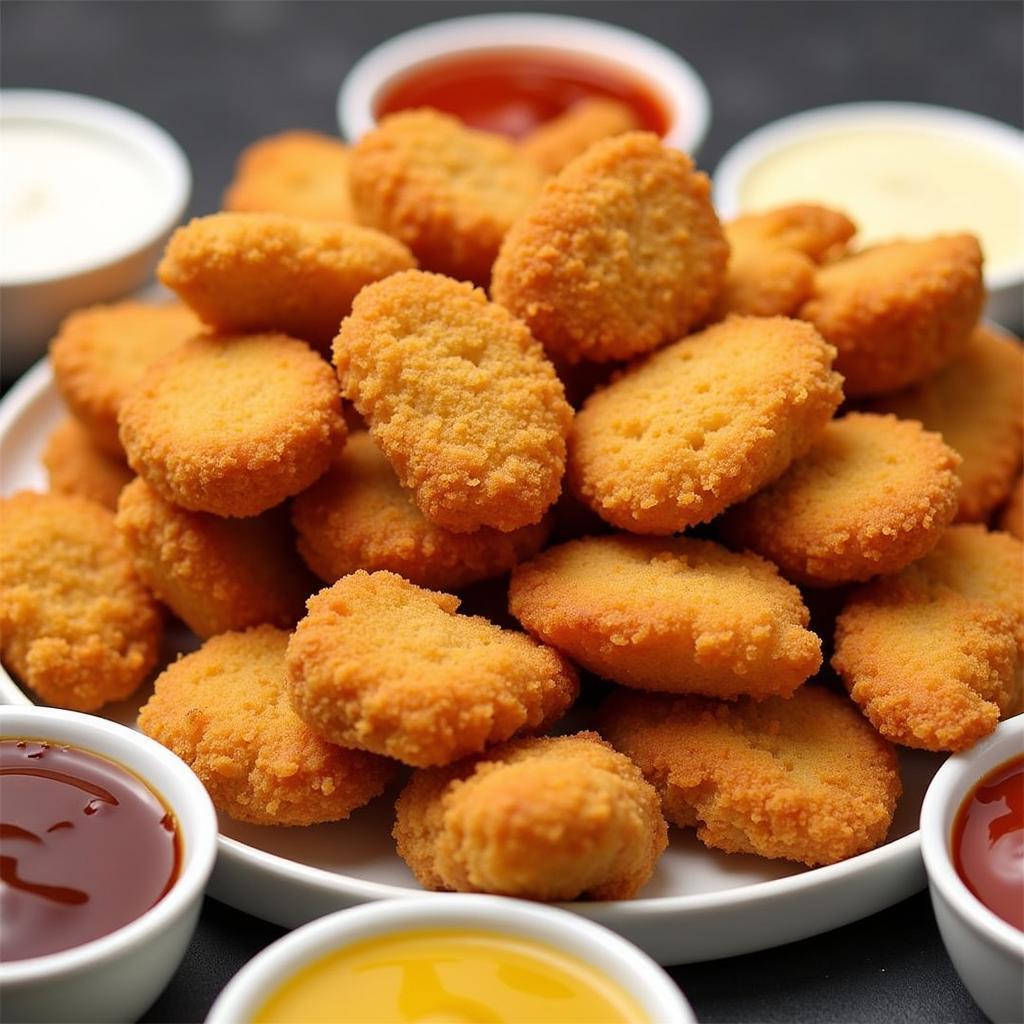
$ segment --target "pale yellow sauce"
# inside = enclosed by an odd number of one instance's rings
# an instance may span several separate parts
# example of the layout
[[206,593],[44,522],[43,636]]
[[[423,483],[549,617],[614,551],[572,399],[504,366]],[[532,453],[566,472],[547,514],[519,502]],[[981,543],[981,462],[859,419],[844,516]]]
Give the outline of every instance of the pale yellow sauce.
[[1024,264],[1024,158],[1016,162],[996,149],[937,132],[866,126],[835,130],[785,147],[754,165],[740,184],[739,201],[742,212],[756,212],[795,202],[818,202],[845,211],[858,225],[858,246],[899,238],[918,238],[936,234],[971,232],[980,238],[988,271],[995,272]]

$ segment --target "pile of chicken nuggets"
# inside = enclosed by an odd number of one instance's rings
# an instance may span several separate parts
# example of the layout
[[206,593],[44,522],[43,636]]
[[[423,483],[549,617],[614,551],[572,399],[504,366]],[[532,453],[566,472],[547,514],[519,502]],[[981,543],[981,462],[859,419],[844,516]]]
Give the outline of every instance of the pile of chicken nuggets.
[[[392,114],[353,147],[303,131],[262,140],[242,155],[222,212],[196,219],[172,236],[157,273],[179,302],[101,306],[71,314],[50,347],[54,378],[71,414],[45,445],[50,494],[21,493],[1,503],[0,623],[4,664],[44,702],[90,712],[130,694],[158,668],[162,623],[172,614],[202,642],[160,671],[138,726],[190,764],[226,815],[263,826],[301,826],[338,820],[396,786],[396,848],[424,887],[552,900],[630,898],[651,878],[672,826],[694,829],[708,847],[816,866],[845,859],[884,842],[902,789],[895,746],[960,751],[1020,710],[1024,631],[1021,499],[1024,357],[1019,341],[979,320],[985,299],[980,246],[969,234],[856,248],[856,226],[842,212],[799,205],[719,223],[706,175],[605,103],[575,110],[519,144],[473,130],[432,109]],[[498,611],[473,615],[482,592]]]

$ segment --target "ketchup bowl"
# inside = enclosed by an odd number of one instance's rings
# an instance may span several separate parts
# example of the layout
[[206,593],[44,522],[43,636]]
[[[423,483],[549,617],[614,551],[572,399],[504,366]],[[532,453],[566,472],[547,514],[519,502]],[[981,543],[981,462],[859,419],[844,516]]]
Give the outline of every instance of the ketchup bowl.
[[[4,957],[0,962],[0,1020],[15,1022],[49,1021],[112,1022],[136,1020],[159,995],[178,966],[191,939],[215,857],[218,821],[205,789],[187,766],[159,744],[125,727],[94,716],[47,708],[0,707],[0,735],[4,749],[4,786],[10,795],[0,803],[4,827]],[[127,921],[73,946],[67,942],[73,928],[87,934],[78,915],[103,914],[122,892],[143,900]],[[132,870],[106,869],[95,845],[108,834],[111,864],[128,845],[125,828],[137,830],[127,858]],[[135,875],[143,875],[152,861],[160,861],[148,895]],[[35,794],[52,793],[54,818],[64,818],[46,828],[48,809]],[[153,856],[161,838],[147,832],[164,830],[162,859]],[[10,914],[20,898],[17,930]],[[95,879],[95,888],[81,883],[83,873]],[[36,934],[28,935],[25,922],[36,921]],[[19,951],[16,933],[26,936]],[[66,867],[66,878],[58,873],[61,861]],[[36,789],[23,789],[26,777]]]
[[[998,777],[1000,771],[1024,753],[1024,716],[1018,716],[1001,723],[991,735],[972,748],[949,758],[936,774],[926,794],[920,817],[922,850],[934,912],[946,949],[957,971],[971,995],[988,1017],[997,1022],[1018,1022],[1024,1019],[1024,933],[988,906],[968,887],[958,870],[958,862],[966,873],[970,865],[960,852],[962,808],[973,800],[978,786]],[[1005,816],[1012,826],[1013,805]],[[990,795],[981,798],[993,803]],[[1016,832],[1017,842],[1024,838]]]

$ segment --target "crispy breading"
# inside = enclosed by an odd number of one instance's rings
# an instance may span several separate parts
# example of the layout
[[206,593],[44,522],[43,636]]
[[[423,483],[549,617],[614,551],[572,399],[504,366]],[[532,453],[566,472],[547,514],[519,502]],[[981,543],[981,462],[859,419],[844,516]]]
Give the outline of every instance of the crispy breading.
[[356,222],[349,186],[349,149],[338,139],[315,132],[296,130],[261,138],[247,147],[238,158],[234,178],[225,192],[223,203],[225,210],[236,212],[271,212],[314,220]]
[[258,516],[242,520],[231,520],[200,512],[192,512],[168,502],[140,477],[122,491],[115,521],[140,579],[194,632],[202,638],[266,623],[291,628],[303,614],[305,598],[314,590],[315,582],[297,555],[293,535],[283,508],[273,509]]
[[791,462],[809,449],[842,400],[841,377],[830,368],[835,351],[808,324],[783,318],[733,318],[673,344],[628,369],[607,387],[594,392],[577,415],[569,439],[568,479],[575,493],[606,521],[635,533],[668,534],[708,520],[778,477]]
[[937,434],[925,431],[919,423],[885,415],[852,413],[828,424],[808,453],[795,462],[779,480],[729,512],[720,525],[723,536],[734,545],[746,547],[775,562],[792,581],[813,586],[831,586],[897,572],[932,549],[956,513],[959,488],[957,469],[961,459]]
[[1019,476],[1013,486],[1007,503],[1001,512],[998,519],[998,527],[1014,536],[1019,540],[1024,540],[1024,477]]
[[890,392],[915,384],[944,367],[963,352],[984,305],[985,292],[982,277],[982,255],[977,239],[968,234],[912,242],[902,241],[874,247],[819,268],[815,277],[815,293],[803,306],[798,315],[812,322],[838,350],[836,368],[844,375],[847,397],[864,397]]
[[411,492],[401,487],[390,464],[365,431],[352,435],[328,472],[316,483],[296,498],[292,505],[292,519],[298,535],[298,549],[308,566],[329,584],[358,569],[392,571],[421,586],[437,589],[453,589],[508,572],[516,564],[538,552],[551,531],[551,514],[538,523],[507,533],[486,527],[471,533],[453,533],[430,523],[416,507]]
[[830,262],[845,255],[847,244],[856,232],[856,224],[841,212],[815,204],[791,204],[760,213],[742,215],[727,224],[726,229],[729,240],[751,245],[758,244],[800,252],[817,264]]
[[362,137],[351,152],[350,174],[353,202],[361,222],[384,231],[409,247],[425,269],[486,286],[502,237],[538,193],[544,175],[538,166],[501,136],[470,129],[455,118],[432,109],[407,110],[384,117],[377,127]]
[[394,468],[402,485],[413,490],[417,506],[432,523],[455,532],[470,532],[487,525],[506,532],[539,522],[559,493],[565,462],[565,441],[573,415],[555,371],[525,326],[471,285],[440,276],[411,270],[371,286],[360,293],[334,344],[334,357],[344,394],[367,420],[372,436]]
[[133,473],[122,459],[116,458],[94,443],[90,434],[72,417],[66,417],[49,435],[41,457],[48,474],[50,490],[54,493],[80,496],[97,502],[110,510],[116,509],[119,492],[133,479]]
[[216,807],[234,819],[260,825],[299,826],[341,820],[382,792],[396,774],[396,764],[364,752],[345,749],[323,741],[293,713],[284,669],[288,633],[267,625],[244,632],[227,632],[206,641],[200,649],[171,663],[156,680],[154,693],[140,711],[138,722],[141,731],[176,753],[201,780]]
[[198,337],[152,366],[122,403],[119,418],[121,439],[133,469],[168,500],[187,509],[225,516],[254,516],[309,486],[324,472],[346,436],[336,381],[329,365],[304,343],[280,334]]
[[631,358],[681,336],[708,313],[723,283],[728,247],[710,200],[710,183],[686,155],[662,145],[656,134],[631,132],[595,144],[546,184],[539,198],[508,232],[493,268],[493,298],[522,319],[553,357],[572,363],[585,359],[599,361]]
[[419,588],[393,573],[357,571],[309,599],[307,613],[290,640],[287,657],[294,705],[300,716],[326,740],[383,754],[416,766],[442,765],[483,750],[486,745],[507,740],[516,733],[545,728],[564,713],[576,697],[579,682],[572,667],[556,652],[520,633],[504,630],[481,617],[456,615],[458,597]]
[[534,636],[561,651],[592,672],[637,689],[733,698],[747,693],[759,698],[775,695],[787,696],[819,669],[822,660],[820,640],[806,628],[810,617],[797,588],[782,579],[773,565],[751,553],[736,554],[713,542],[683,537],[660,539],[618,535],[588,538],[552,548],[514,570],[509,591],[509,610]]
[[932,552],[897,575],[881,579],[852,591],[837,621],[833,665],[868,718],[883,735],[900,744],[932,750],[962,750],[992,731],[1000,718],[1019,711],[1022,657],[1024,653],[1024,545],[1005,533],[989,533],[981,525],[962,525],[949,528]]
[[0,501],[0,650],[5,665],[49,705],[92,712],[107,703],[129,697],[156,664],[163,622],[158,607],[133,572],[131,562],[118,537],[112,512],[97,503],[77,496],[25,492]]
[[520,141],[519,151],[534,161],[548,174],[555,174],[562,170],[570,161],[584,152],[594,143],[640,127],[632,108],[621,102],[601,97],[582,99],[564,113],[540,125]]
[[874,400],[868,409],[922,422],[926,429],[938,432],[963,459],[958,471],[962,483],[956,522],[986,521],[992,511],[1006,500],[1020,468],[1024,439],[1024,349],[1018,340],[981,325],[974,330],[965,352],[947,367],[911,389]]
[[667,697],[619,690],[606,701],[599,714],[599,730],[619,749],[632,758],[661,795],[663,812],[671,824],[695,828],[703,844],[732,853],[754,853],[767,858],[783,858],[814,866],[836,862],[873,848],[885,840],[902,787],[895,750],[869,725],[846,698],[814,685],[800,688],[792,698],[728,703],[692,696]]
[[117,416],[121,402],[152,363],[173,351],[204,329],[201,320],[185,306],[176,302],[159,305],[128,301],[78,310],[67,317],[50,345],[49,354],[57,387],[71,411],[96,444],[113,456],[124,459],[124,452],[118,437]]
[[220,213],[195,219],[174,233],[157,270],[161,282],[176,292],[211,328],[224,333],[279,331],[301,338],[326,351],[342,320],[350,312],[354,297],[365,285],[416,265],[416,261],[404,245],[380,232],[353,224],[319,222],[269,213]]
[[667,843],[667,830],[656,793],[633,763],[590,731],[573,735],[515,741],[449,767],[416,771],[397,801],[394,832],[398,850],[425,889],[493,893],[536,900],[629,899],[650,877]]

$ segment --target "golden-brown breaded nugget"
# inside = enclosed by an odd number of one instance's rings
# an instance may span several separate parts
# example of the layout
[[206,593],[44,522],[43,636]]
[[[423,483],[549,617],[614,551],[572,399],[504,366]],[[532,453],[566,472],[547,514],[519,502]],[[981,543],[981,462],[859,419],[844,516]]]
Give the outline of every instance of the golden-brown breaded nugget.
[[291,628],[303,614],[305,600],[316,584],[299,558],[284,509],[277,509],[240,521],[183,509],[166,500],[139,477],[121,493],[116,522],[139,577],[192,631],[203,638],[266,623]]
[[561,716],[576,698],[578,683],[575,671],[559,654],[520,633],[504,630],[481,617],[456,615],[458,597],[422,589],[392,573],[359,571],[343,578],[307,601],[308,614],[299,624],[288,646],[288,661],[293,703],[299,715],[329,741],[384,754],[415,766],[444,765],[523,731],[545,727]]
[[558,376],[527,328],[476,288],[439,275],[410,270],[368,287],[359,295],[334,344],[334,357],[344,394],[368,421],[371,434],[394,468],[402,485],[412,490],[420,510],[434,524],[456,532],[472,532],[486,525],[507,532],[539,521],[558,495],[565,464],[565,441],[572,417]]
[[90,434],[73,417],[66,417],[50,435],[41,459],[48,472],[50,490],[55,493],[80,496],[95,501],[111,510],[116,509],[119,492],[133,479],[133,474],[125,462],[112,456],[94,443]]
[[962,750],[992,731],[1001,717],[1018,711],[1024,620],[1022,585],[1024,578],[1024,546],[1004,533],[988,533],[981,525],[962,525],[949,528],[931,553],[896,576],[884,578],[853,591],[837,621],[833,667],[841,674],[853,697],[876,728],[890,740],[908,746],[934,750]]
[[138,727],[147,735],[169,748],[195,772],[218,808],[236,820],[262,825],[301,826],[344,819],[383,791],[396,772],[394,763],[364,752],[345,749],[323,741],[294,714],[290,702],[284,661],[288,634],[269,625],[242,632],[227,632],[206,641],[200,649],[171,663],[156,680],[154,693],[139,713]]
[[730,242],[734,240],[750,245],[758,244],[800,252],[817,264],[829,262],[845,254],[846,245],[856,232],[856,225],[843,213],[823,206],[811,204],[791,204],[763,212],[740,216],[727,224],[726,229]]
[[153,599],[138,580],[118,536],[111,511],[92,501],[75,496],[22,492],[0,502],[0,650],[5,665],[44,700],[55,706],[88,712],[132,694],[156,663],[162,627],[161,615]]
[[961,458],[936,434],[924,431],[919,423],[873,414],[852,413],[828,424],[807,454],[795,462],[778,481],[729,512],[720,525],[725,538],[735,545],[746,547],[775,562],[789,579],[812,586],[831,586],[897,572],[932,549],[956,513],[959,482],[956,470]]
[[733,698],[747,693],[759,699],[772,695],[787,696],[819,669],[822,660],[820,639],[807,630],[809,614],[796,587],[782,579],[774,566],[752,553],[736,554],[713,542],[682,537],[658,539],[619,535],[587,538],[552,548],[513,571],[509,595],[509,609],[530,633],[601,676],[638,689]]
[[595,144],[546,184],[538,200],[508,232],[493,270],[492,296],[522,319],[552,356],[568,362],[626,359],[681,336],[709,312],[722,284],[729,249],[710,201],[710,183],[686,155],[662,145],[654,133],[631,132]]
[[455,118],[430,109],[404,111],[384,117],[377,127],[362,137],[351,152],[350,171],[353,202],[361,222],[382,230],[407,245],[425,269],[483,285],[489,282],[491,267],[506,231],[538,193],[543,177],[541,169],[503,137],[470,129]]
[[844,376],[847,397],[860,397],[886,393],[919,382],[947,365],[963,351],[982,310],[985,294],[981,271],[982,255],[977,240],[969,234],[876,246],[818,269],[815,279],[815,294],[800,310],[799,316],[812,322],[838,350],[836,367]]
[[246,148],[238,158],[235,175],[224,196],[224,209],[235,212],[270,212],[314,220],[356,222],[349,188],[348,149],[339,139],[311,131],[289,131],[257,140]]
[[315,222],[271,213],[221,213],[194,219],[173,234],[157,271],[161,281],[176,292],[211,328],[226,333],[282,331],[325,349],[350,311],[354,297],[365,285],[417,265],[404,245],[376,230],[351,224]]
[[535,162],[548,174],[555,174],[562,170],[570,161],[584,152],[594,143],[640,127],[632,108],[621,102],[601,97],[581,100],[561,115],[539,126],[521,140],[518,150]]
[[254,516],[306,488],[324,472],[346,436],[336,382],[329,366],[303,342],[278,334],[199,337],[152,366],[123,402],[119,416],[121,439],[133,469],[167,499],[185,508],[225,516]]
[[538,552],[550,533],[551,515],[539,523],[506,533],[485,527],[472,533],[453,533],[430,523],[418,510],[409,491],[401,487],[390,464],[366,432],[353,434],[327,474],[296,498],[292,505],[292,520],[297,531],[299,552],[313,571],[329,584],[359,569],[392,571],[420,586],[437,589],[453,589],[508,572],[514,565]]
[[450,767],[416,771],[397,801],[394,834],[399,853],[426,889],[493,893],[536,900],[623,899],[631,897],[650,877],[667,843],[667,829],[655,790],[646,782],[635,765],[590,731],[568,736],[517,740]]
[[1016,483],[1012,487],[1010,498],[1000,514],[998,522],[999,529],[1004,530],[1020,540],[1024,540],[1024,477],[1018,476]]
[[965,352],[946,368],[909,390],[874,400],[869,409],[922,422],[925,428],[941,434],[945,442],[963,458],[958,471],[962,484],[956,521],[983,521],[1007,498],[1020,466],[1024,440],[1024,350],[1018,340],[980,325],[974,331]]
[[667,697],[619,690],[606,701],[599,714],[599,730],[620,750],[633,759],[658,790],[666,819],[680,827],[695,827],[703,844],[732,853],[754,853],[767,858],[784,858],[813,866],[840,861],[879,845],[887,834],[902,787],[895,750],[869,725],[846,698],[818,686],[806,686],[790,698],[728,703],[692,696]]
[[791,462],[809,449],[842,400],[841,377],[830,368],[835,351],[807,323],[781,318],[736,318],[679,341],[635,365],[589,398],[575,419],[569,442],[568,479],[575,493],[609,523],[636,533],[669,534],[710,519],[779,476]]
[[49,353],[57,387],[68,406],[95,443],[114,456],[124,459],[124,452],[118,437],[117,416],[121,402],[151,364],[176,349],[203,330],[203,324],[190,309],[179,303],[156,305],[127,301],[111,305],[89,307],[70,314],[51,343]]

